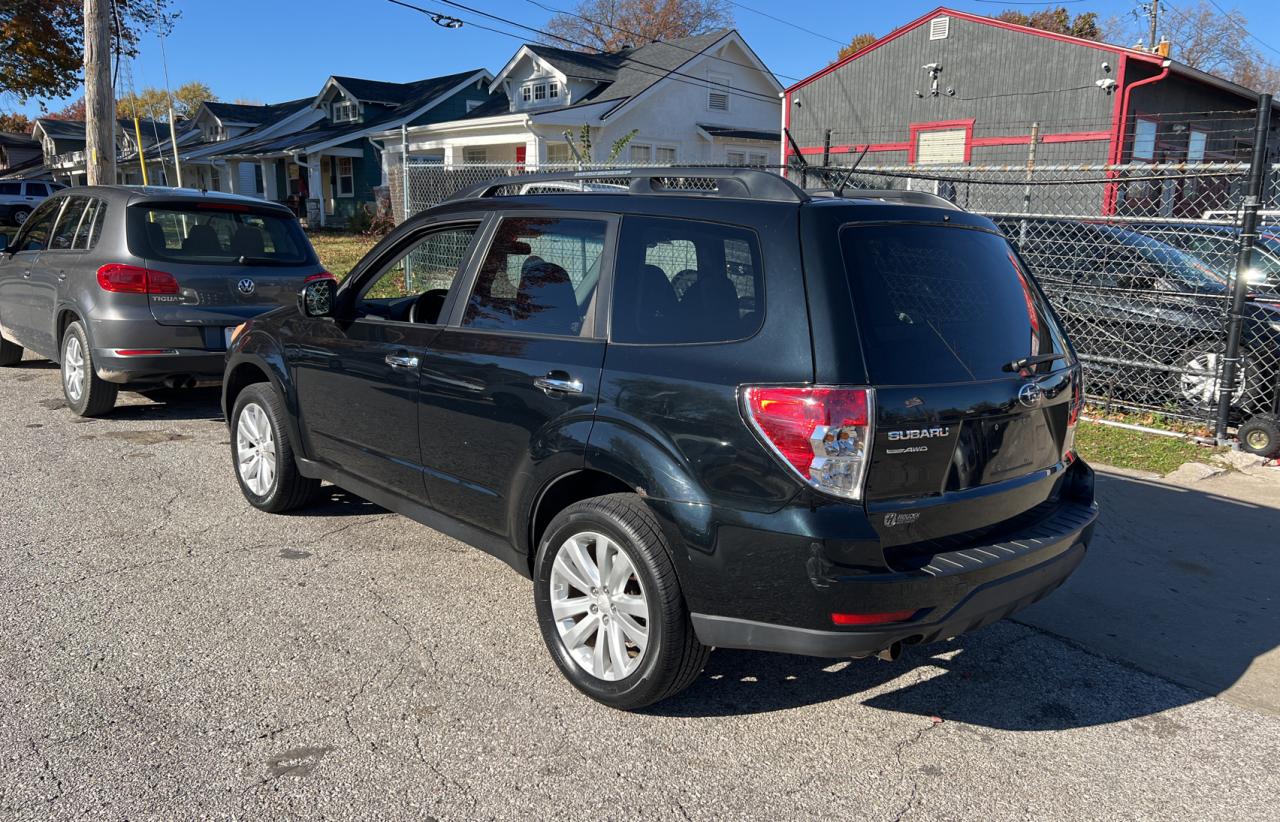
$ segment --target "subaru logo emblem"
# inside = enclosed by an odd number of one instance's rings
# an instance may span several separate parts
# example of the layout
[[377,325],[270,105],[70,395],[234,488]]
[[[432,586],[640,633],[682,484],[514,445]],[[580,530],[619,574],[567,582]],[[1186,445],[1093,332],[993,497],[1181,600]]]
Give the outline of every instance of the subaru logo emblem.
[[1040,404],[1042,397],[1042,391],[1039,385],[1035,383],[1027,383],[1021,387],[1018,393],[1018,400],[1020,404],[1028,408],[1035,408]]
[[256,287],[254,281],[248,278],[244,278],[239,281],[237,287],[240,293],[247,296],[253,294]]

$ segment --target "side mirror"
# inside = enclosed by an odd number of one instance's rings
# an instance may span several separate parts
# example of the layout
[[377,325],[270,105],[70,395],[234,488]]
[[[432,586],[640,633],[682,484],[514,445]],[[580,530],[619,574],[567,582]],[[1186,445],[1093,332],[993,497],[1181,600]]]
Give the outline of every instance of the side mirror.
[[306,284],[299,294],[299,309],[304,316],[310,318],[321,318],[334,316],[334,305],[337,286],[336,281],[326,278],[312,281]]

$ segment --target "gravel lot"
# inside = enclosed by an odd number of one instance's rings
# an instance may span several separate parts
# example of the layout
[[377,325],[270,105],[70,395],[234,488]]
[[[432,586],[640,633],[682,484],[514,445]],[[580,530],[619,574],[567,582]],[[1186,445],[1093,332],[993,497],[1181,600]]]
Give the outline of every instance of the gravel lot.
[[123,406],[109,420],[77,420],[62,405],[57,371],[43,362],[0,372],[2,526],[0,530],[0,764],[0,816],[11,818],[405,817],[410,818],[1132,818],[1273,819],[1279,790],[1280,718],[1187,689],[1027,626],[1008,621],[950,643],[915,649],[897,663],[843,662],[719,651],[695,687],[646,715],[624,715],[588,702],[562,679],[540,643],[528,583],[485,555],[344,493],[305,515],[278,517],[253,512],[238,496],[215,391],[122,396]]

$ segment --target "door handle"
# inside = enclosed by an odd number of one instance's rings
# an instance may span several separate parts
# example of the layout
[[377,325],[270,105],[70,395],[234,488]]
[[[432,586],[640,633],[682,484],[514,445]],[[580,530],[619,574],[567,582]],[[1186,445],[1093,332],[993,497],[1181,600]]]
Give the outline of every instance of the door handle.
[[385,358],[386,364],[397,369],[415,369],[419,366],[419,361],[418,357],[405,354],[388,354]]
[[67,275],[65,271],[59,271],[56,278],[60,281],[64,281],[67,279]]
[[30,269],[28,269],[23,271],[22,276],[24,279],[28,279],[32,276],[31,275]]
[[548,394],[559,393],[580,394],[583,390],[583,385],[581,381],[570,377],[563,372],[552,372],[544,376],[535,378],[534,385]]

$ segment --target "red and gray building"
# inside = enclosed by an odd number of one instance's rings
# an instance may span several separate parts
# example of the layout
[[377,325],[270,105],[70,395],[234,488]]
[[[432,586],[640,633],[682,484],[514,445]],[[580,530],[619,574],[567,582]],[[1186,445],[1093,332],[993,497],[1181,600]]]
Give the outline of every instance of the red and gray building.
[[[809,162],[845,165],[867,148],[864,166],[935,165],[1003,166],[1027,164],[1033,123],[1037,130],[1036,164],[1110,165],[1122,163],[1235,161],[1249,158],[1257,92],[1157,54],[1049,32],[940,7],[786,89],[783,122]],[[782,160],[787,161],[794,149],[784,140]]]

